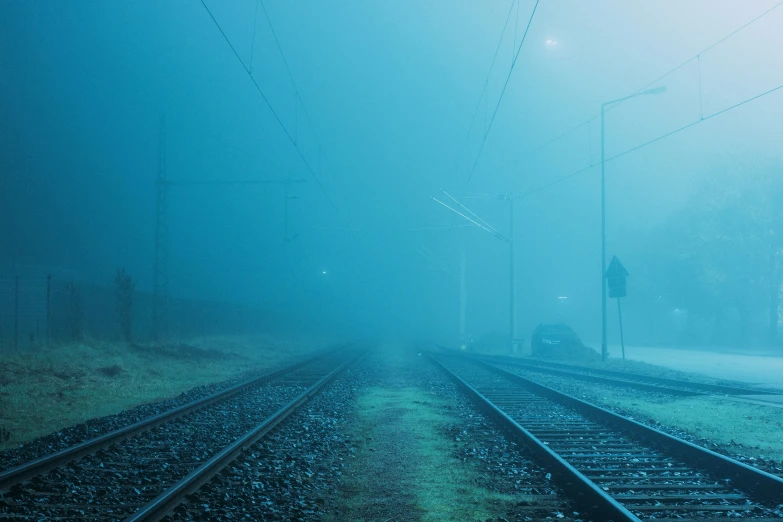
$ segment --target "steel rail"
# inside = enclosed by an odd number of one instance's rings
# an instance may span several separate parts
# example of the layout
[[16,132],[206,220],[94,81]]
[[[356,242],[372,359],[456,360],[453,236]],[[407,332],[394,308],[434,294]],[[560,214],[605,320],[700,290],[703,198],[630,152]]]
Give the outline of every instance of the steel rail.
[[[525,362],[516,361],[512,359],[507,360],[503,359],[502,364],[517,367],[529,371],[549,374],[571,378],[584,381],[630,388],[634,388],[648,391],[680,396],[691,396],[708,395],[707,392],[664,386],[632,380],[625,378],[603,377],[586,373],[562,370]],[[487,362],[498,361],[494,359],[474,356],[474,359]]]
[[571,407],[588,416],[605,423],[612,425],[696,466],[706,470],[719,477],[729,478],[742,485],[742,489],[759,501],[778,504],[783,503],[783,478],[768,473],[702,447],[678,438],[603,408],[525,378],[484,361],[466,358],[474,363],[509,379],[532,389],[539,394]]
[[458,376],[430,354],[426,355],[436,365],[453,381],[485,412],[515,439],[529,448],[535,459],[552,469],[555,481],[573,500],[582,510],[589,513],[592,519],[618,522],[623,521],[632,521],[637,522],[641,520],[600,488],[526,429],[515,421],[469,384]]
[[6,470],[0,473],[0,491],[4,491],[30,477],[42,474],[65,463],[76,460],[127,439],[137,434],[169,421],[173,420],[193,411],[238,394],[247,389],[259,385],[286,374],[292,372],[325,356],[332,351],[324,351],[290,365],[236,385],[214,394],[191,402],[111,432]]
[[518,358],[495,356],[492,360],[532,368],[540,368],[569,370],[577,372],[588,372],[597,375],[591,376],[603,375],[627,382],[630,378],[640,382],[690,389],[702,393],[732,395],[776,395],[783,394],[783,390],[777,391],[763,388],[759,389],[717,384],[702,383],[669,378],[644,375],[632,372],[628,372],[560,363],[522,360]]
[[124,520],[126,522],[156,521],[161,519],[172,511],[190,494],[197,490],[233,461],[244,451],[249,448],[306,402],[323,387],[359,358],[364,352],[360,352],[320,379],[313,385],[243,436],[222,450],[202,465]]

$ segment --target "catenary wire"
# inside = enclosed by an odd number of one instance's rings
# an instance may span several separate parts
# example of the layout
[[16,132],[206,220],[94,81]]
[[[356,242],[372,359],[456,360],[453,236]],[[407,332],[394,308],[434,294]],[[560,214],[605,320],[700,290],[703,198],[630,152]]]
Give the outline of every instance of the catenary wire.
[[500,233],[485,220],[479,216],[474,212],[467,207],[461,202],[453,196],[441,188],[441,192],[447,196],[463,209],[463,210],[471,215],[478,221],[491,230],[496,233]]
[[[637,94],[675,72],[694,60],[699,59],[699,57],[743,30],[783,5],[783,0],[723,37],[709,45],[696,54],[660,75],[655,79],[634,91],[630,96]],[[525,158],[548,147],[552,144],[562,139],[585,126],[590,125],[592,121],[597,119],[600,115],[595,115],[548,140],[544,143],[531,149],[526,153]],[[507,163],[501,167],[493,170],[490,173],[498,172],[507,168],[522,159],[517,157],[517,159]],[[623,100],[608,108],[605,112],[609,112],[620,106],[627,100]]]
[[[617,154],[605,159],[604,163],[612,161],[633,152],[657,142],[687,129],[725,113],[768,95],[783,89],[783,84],[773,88],[718,111],[705,117],[696,120],[641,144],[630,148]],[[588,166],[546,184],[523,193],[522,196],[527,196],[551,187],[581,174],[601,165],[597,164]]]
[[509,69],[509,72],[506,78],[497,103],[492,114],[489,124],[485,132],[478,152],[474,161],[467,179],[465,183],[466,185],[471,181],[472,177],[485,146],[487,138],[494,122],[514,69],[525,41],[540,1],[536,1],[530,16],[513,60]]
[[462,144],[462,148],[464,149],[469,140],[471,133],[483,99],[484,99],[488,89],[488,83],[496,61],[510,18],[515,3],[518,4],[517,0],[512,0],[504,25],[493,56],[482,90],[471,118],[469,126]]
[[300,106],[319,149],[319,162],[321,157],[331,169],[331,163],[325,153],[319,137],[315,129],[308,111],[302,100],[299,89],[295,81],[287,60],[283,51],[270,17],[265,7],[263,0],[257,0],[261,6],[277,48],[282,59],[294,89]]
[[250,71],[241,58],[238,53],[209,8],[206,4],[204,0],[200,1],[235,56],[242,65],[262,99],[295,149],[306,168],[333,209],[340,215],[340,211],[336,204],[329,195],[320,179],[313,170],[303,153],[275,110],[262,90]]

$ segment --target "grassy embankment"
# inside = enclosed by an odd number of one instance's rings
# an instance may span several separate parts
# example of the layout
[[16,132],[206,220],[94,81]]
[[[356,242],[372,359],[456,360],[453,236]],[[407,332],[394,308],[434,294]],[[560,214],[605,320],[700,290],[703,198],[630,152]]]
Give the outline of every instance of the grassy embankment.
[[738,444],[745,448],[733,450],[738,453],[755,457],[763,457],[783,462],[783,408],[748,403],[717,396],[704,396],[677,398],[646,398],[634,397],[624,394],[620,396],[607,396],[600,398],[603,404],[612,408],[618,408],[632,412],[639,421],[646,422],[651,419],[665,425],[683,429],[695,436],[704,438],[724,446],[730,450]]
[[[655,397],[632,390],[618,390],[611,393],[590,393],[590,384],[584,383],[586,399],[604,406],[630,412],[643,423],[652,421],[684,430],[695,436],[709,440],[723,446],[728,450],[754,457],[764,457],[783,462],[783,408],[750,403],[717,396],[677,397]],[[557,362],[579,365],[590,368],[599,368],[631,372],[660,377],[715,383],[724,381],[641,362],[611,359],[605,363],[594,360],[569,361],[562,357]],[[735,448],[739,444],[744,448]]]
[[21,354],[0,354],[0,436],[0,451],[24,442],[92,418],[113,414],[137,405],[170,398],[199,385],[225,380],[252,369],[278,366],[305,353],[326,347],[326,340],[257,335],[246,336],[206,338],[162,346],[136,345],[129,346],[104,342],[90,342],[56,345]]

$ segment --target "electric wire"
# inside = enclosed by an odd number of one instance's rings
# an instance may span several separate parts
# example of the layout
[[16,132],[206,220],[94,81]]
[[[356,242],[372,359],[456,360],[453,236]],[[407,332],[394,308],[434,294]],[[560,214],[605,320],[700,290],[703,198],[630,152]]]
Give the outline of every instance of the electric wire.
[[480,223],[474,220],[468,216],[462,213],[440,200],[434,197],[430,196],[432,200],[438,203],[472,223],[489,233],[496,237],[505,241],[509,241],[506,237],[501,234],[486,227]]
[[475,226],[471,224],[456,225],[447,224],[443,225],[433,225],[429,226],[413,227],[405,229],[405,231],[420,231],[443,230],[449,230],[453,228],[472,228]]
[[[685,130],[751,102],[783,89],[783,84],[773,88],[718,111],[707,116],[696,120],[641,144],[628,149],[605,159],[603,163],[607,163],[645,147]],[[554,186],[600,165],[600,163],[588,166],[541,186],[520,194],[524,197]]]
[[540,1],[536,0],[535,4],[532,11],[523,34],[502,89],[488,126],[485,132],[476,157],[474,161],[467,179],[465,183],[467,185],[472,178],[481,155],[494,122],[514,69],[525,41]]
[[[702,55],[740,32],[783,5],[783,0],[749,21],[708,46],[695,55],[680,63],[638,89],[629,96],[632,97],[658,82],[673,73],[681,69],[694,60],[699,60]],[[528,157],[548,147],[552,144],[569,135],[596,120],[601,115],[595,115],[550,139],[544,143],[529,150],[524,157]],[[489,172],[491,173],[497,172],[506,169],[506,168],[523,158],[518,158],[496,169]],[[606,114],[628,100],[623,100],[605,110]]]
[[336,204],[329,195],[320,179],[316,174],[309,163],[293,137],[283,123],[281,119],[246,65],[216,19],[204,0],[199,0],[205,9],[222,36],[237,59],[242,65],[259,94],[288,139],[291,143],[311,176],[315,181],[322,193],[336,213],[340,215],[340,211]]
[[444,272],[448,274],[453,276],[454,272],[450,269],[427,250],[422,247],[418,247],[420,248],[415,248],[416,253],[417,253],[425,259],[437,267]]
[[287,60],[283,51],[270,17],[265,7],[263,0],[257,0],[261,7],[269,27],[279,53],[282,59],[289,77],[294,88],[295,94],[299,104],[306,119],[309,127],[318,146],[319,150],[319,163],[322,157],[327,164],[331,169],[331,163],[324,153],[320,139],[316,131],[311,118],[301,98],[298,87],[295,81]]
[[488,89],[488,83],[496,61],[510,18],[515,3],[519,4],[517,0],[512,0],[506,19],[491,62],[490,67],[488,72],[480,95],[473,113],[467,132],[463,141],[462,148],[465,148],[469,140],[474,124],[476,117],[481,106],[482,100],[484,100],[486,105],[485,94]]
[[258,3],[256,3],[255,8],[254,15],[253,32],[251,44],[251,49],[249,65],[249,73],[253,74],[252,73],[253,65],[253,60],[255,44],[255,40],[257,28],[257,23]]
[[479,216],[450,194],[441,188],[441,192],[451,199],[465,211],[471,215],[485,226],[490,229],[495,233],[499,232],[493,227],[485,220]]

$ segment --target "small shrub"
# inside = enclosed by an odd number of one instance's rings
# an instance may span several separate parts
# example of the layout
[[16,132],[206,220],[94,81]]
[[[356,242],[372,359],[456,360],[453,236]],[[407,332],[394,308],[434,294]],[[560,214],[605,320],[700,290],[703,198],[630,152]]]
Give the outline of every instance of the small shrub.
[[133,293],[135,288],[135,284],[130,276],[123,267],[117,270],[114,282],[115,290],[115,300],[119,321],[120,328],[123,339],[127,342],[131,342],[132,338],[132,315]]
[[74,282],[70,282],[65,285],[64,292],[65,300],[64,307],[68,332],[72,341],[79,341],[83,339],[84,334],[83,311],[82,301],[78,286]]

